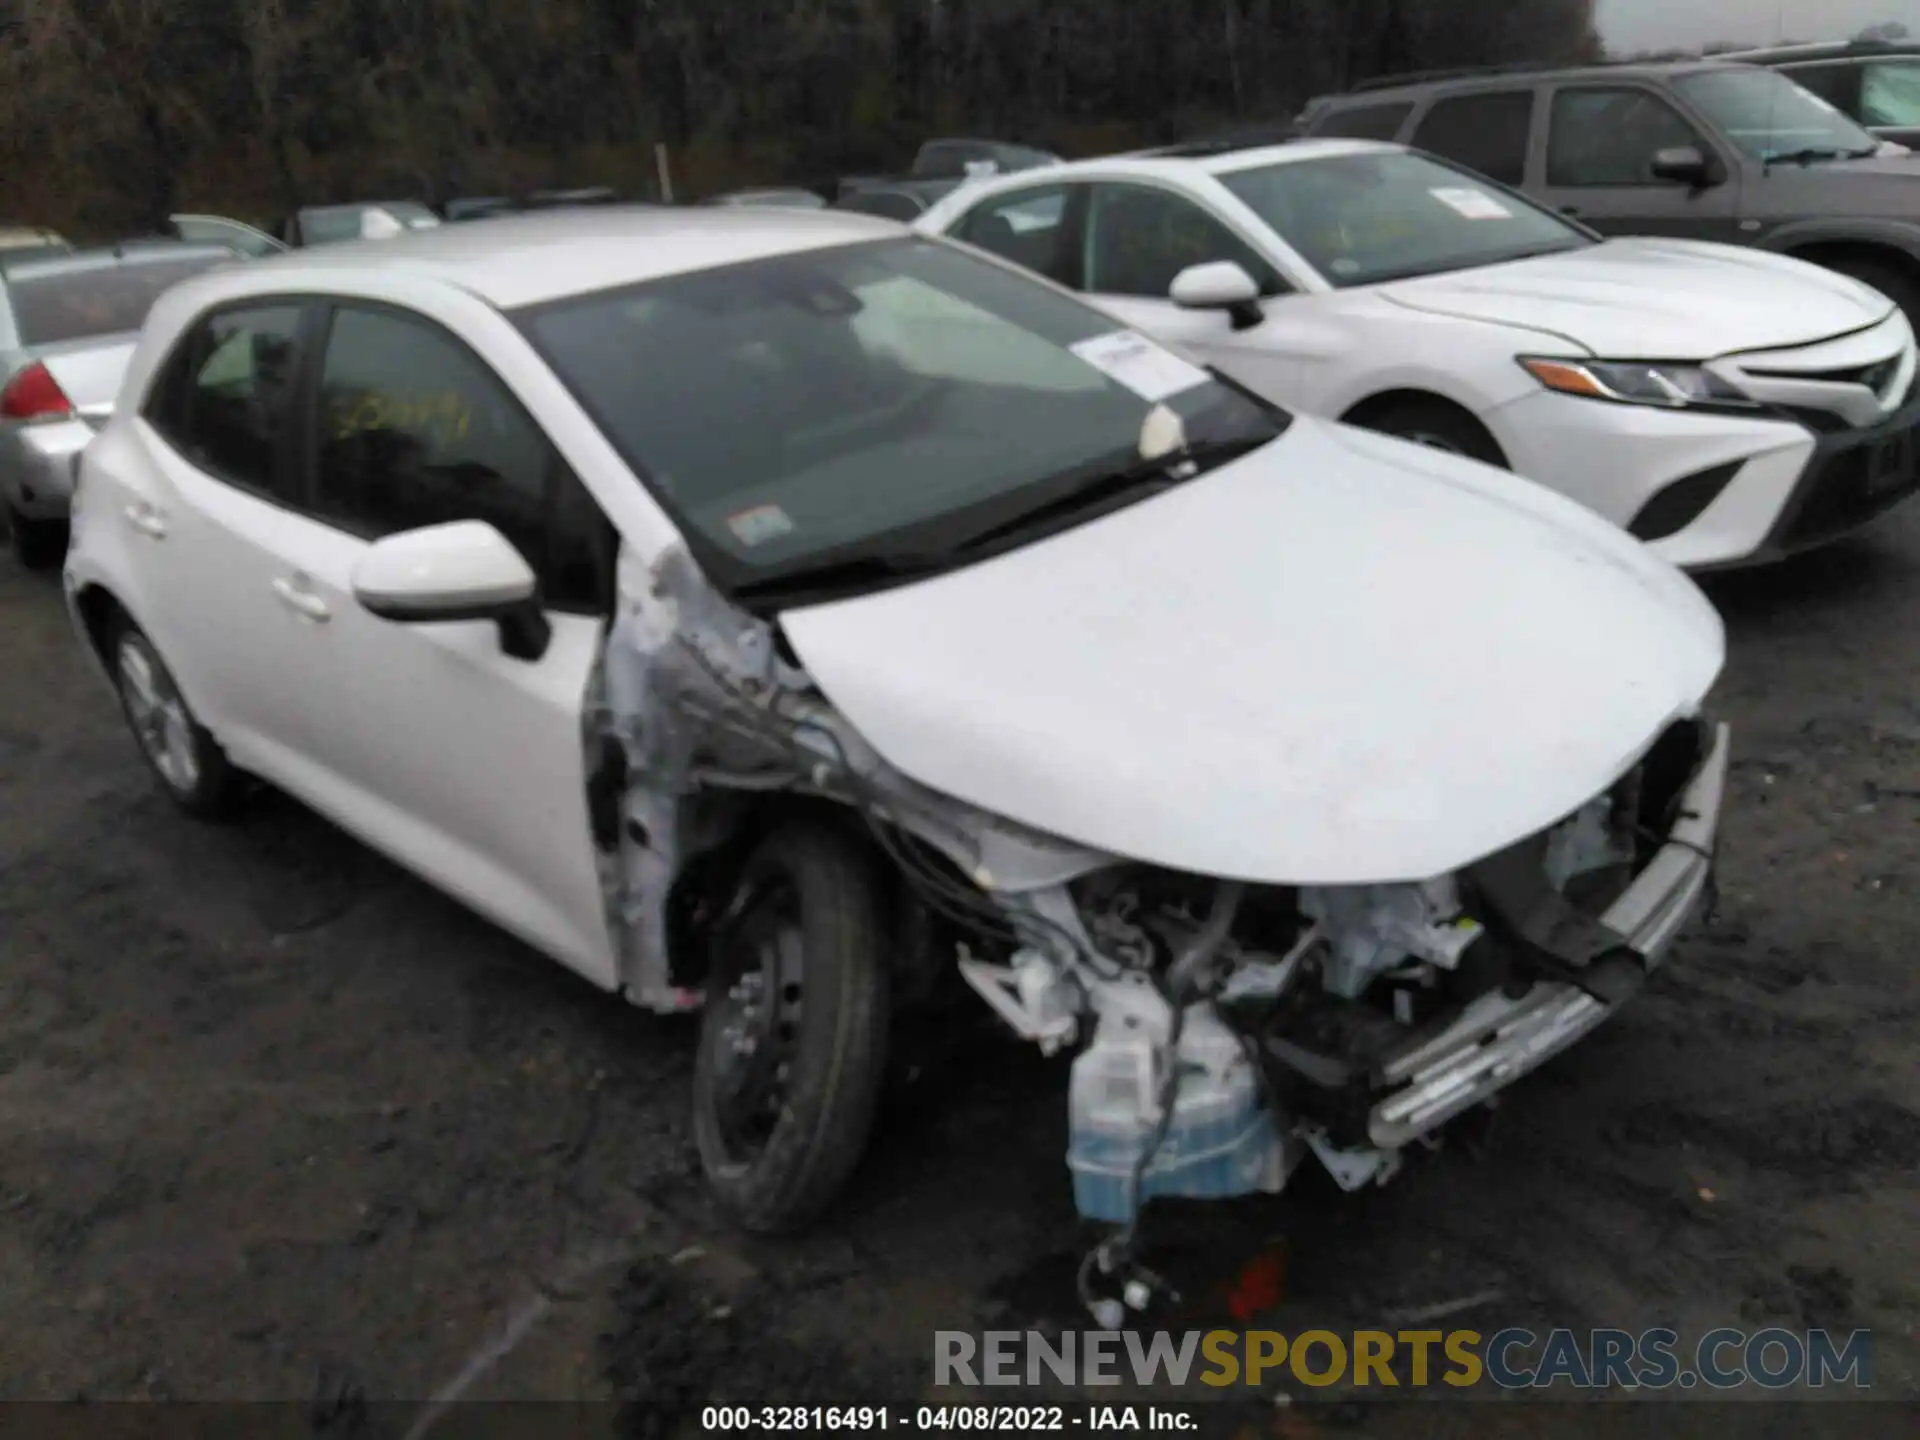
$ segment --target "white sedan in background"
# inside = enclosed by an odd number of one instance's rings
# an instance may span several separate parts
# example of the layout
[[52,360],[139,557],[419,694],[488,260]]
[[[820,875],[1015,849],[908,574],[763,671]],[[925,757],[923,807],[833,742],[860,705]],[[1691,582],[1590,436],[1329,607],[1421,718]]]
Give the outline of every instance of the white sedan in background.
[[1084,1213],[1124,1221],[1150,1196],[1276,1191],[1309,1152],[1352,1188],[1387,1176],[1403,1149],[1581,1037],[1638,988],[1706,892],[1730,742],[1703,710],[1725,655],[1720,620],[1690,580],[1583,508],[1476,463],[1282,411],[1009,265],[876,219],[828,212],[604,207],[321,248],[201,276],[160,298],[107,425],[83,453],[64,575],[71,612],[161,783],[191,813],[224,809],[247,771],[288,791],[601,987],[661,1012],[704,1007],[692,1127],[712,1188],[748,1227],[797,1226],[831,1202],[859,1159],[885,1086],[894,1019],[959,980],[1047,1052],[1075,1043],[1070,1162]]
[[1920,487],[1914,440],[1920,416],[1913,333],[1893,301],[1858,282],[1809,264],[1744,248],[1653,237],[1603,240],[1503,187],[1424,153],[1367,141],[1321,140],[1241,150],[1197,147],[1083,162],[969,186],[936,203],[914,226],[984,247],[1081,292],[1118,317],[1284,405],[1434,445],[1517,471],[1583,503],[1689,569],[1761,561],[1834,538],[1876,517]]

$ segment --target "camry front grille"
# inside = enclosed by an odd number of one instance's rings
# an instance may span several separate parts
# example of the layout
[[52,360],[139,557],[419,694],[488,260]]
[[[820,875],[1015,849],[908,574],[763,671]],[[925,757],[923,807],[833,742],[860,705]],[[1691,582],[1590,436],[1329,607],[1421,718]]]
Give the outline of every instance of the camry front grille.
[[1752,369],[1745,372],[1752,377],[1805,382],[1856,385],[1862,386],[1880,395],[1892,381],[1900,368],[1900,355],[1896,355],[1868,365],[1816,371],[1789,371],[1769,369]]

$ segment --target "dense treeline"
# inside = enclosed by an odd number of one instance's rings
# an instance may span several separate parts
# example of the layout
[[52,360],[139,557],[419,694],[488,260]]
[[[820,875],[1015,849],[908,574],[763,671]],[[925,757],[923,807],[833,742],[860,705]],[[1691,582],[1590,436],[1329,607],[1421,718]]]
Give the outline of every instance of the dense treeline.
[[1530,58],[1579,59],[1597,53],[1589,0],[0,0],[0,217],[99,231],[141,226],[181,206],[271,216],[297,204],[358,196],[599,182],[637,191],[651,184],[653,144],[667,143],[682,193],[736,182],[819,178],[838,170],[893,166],[927,133],[987,133],[1079,151],[1161,138],[1190,125],[1291,115],[1309,95],[1382,71]]

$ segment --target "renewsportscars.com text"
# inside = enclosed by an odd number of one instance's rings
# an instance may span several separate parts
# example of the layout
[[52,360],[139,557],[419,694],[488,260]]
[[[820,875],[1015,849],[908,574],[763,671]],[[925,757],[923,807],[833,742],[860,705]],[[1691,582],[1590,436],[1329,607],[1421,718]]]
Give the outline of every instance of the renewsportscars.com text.
[[1348,1383],[1356,1387],[1495,1386],[1504,1389],[1617,1389],[1868,1388],[1872,1385],[1871,1333],[1718,1328],[1687,1342],[1672,1328],[1532,1331],[1511,1327],[1486,1335],[1473,1330],[1307,1331],[1070,1332],[1053,1337],[1030,1331],[935,1332],[934,1383],[938,1386],[1100,1385],[1256,1387],[1286,1379],[1311,1387]]

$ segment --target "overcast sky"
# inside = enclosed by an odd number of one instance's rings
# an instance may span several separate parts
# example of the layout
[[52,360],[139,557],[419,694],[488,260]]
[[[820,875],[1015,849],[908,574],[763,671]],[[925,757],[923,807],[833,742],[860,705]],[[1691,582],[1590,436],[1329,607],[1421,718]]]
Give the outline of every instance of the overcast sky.
[[1920,0],[1597,0],[1597,26],[1611,50],[1624,51],[1696,45],[1721,40],[1766,43],[1773,41],[1783,16],[1788,39],[1847,38],[1866,25],[1889,20],[1901,20],[1920,35]]

